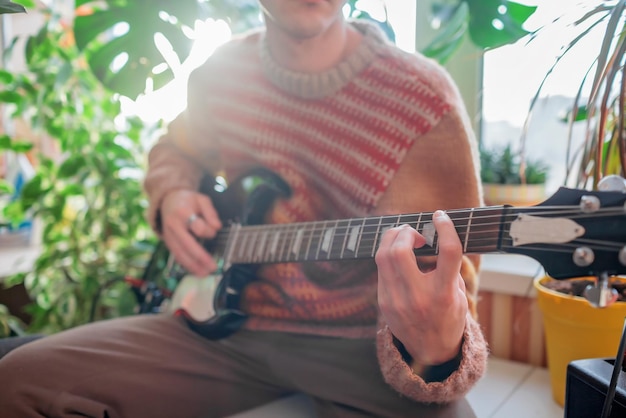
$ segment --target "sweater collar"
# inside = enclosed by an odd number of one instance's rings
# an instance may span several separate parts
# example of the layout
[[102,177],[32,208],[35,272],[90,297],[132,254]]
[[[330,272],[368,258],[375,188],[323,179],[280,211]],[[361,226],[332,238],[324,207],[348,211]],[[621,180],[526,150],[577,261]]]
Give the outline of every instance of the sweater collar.
[[272,83],[280,89],[292,95],[305,99],[319,99],[338,91],[350,82],[354,77],[368,66],[385,48],[388,43],[383,32],[373,24],[365,21],[350,21],[350,24],[363,34],[363,39],[357,48],[349,55],[334,67],[320,73],[308,73],[292,71],[281,67],[273,58],[269,50],[265,36],[262,36],[260,44],[260,56],[262,68],[265,75]]

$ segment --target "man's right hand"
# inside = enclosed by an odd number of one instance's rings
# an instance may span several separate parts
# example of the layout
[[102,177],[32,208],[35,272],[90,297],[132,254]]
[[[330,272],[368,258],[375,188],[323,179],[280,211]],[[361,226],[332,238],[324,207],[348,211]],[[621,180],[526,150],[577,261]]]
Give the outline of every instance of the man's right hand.
[[184,190],[174,190],[165,195],[160,208],[160,212],[162,224],[162,236],[169,250],[174,256],[177,262],[181,265],[190,273],[198,277],[204,277],[217,269],[216,260],[202,247],[197,238],[214,238],[217,232],[222,226],[218,215],[209,197],[196,191]]

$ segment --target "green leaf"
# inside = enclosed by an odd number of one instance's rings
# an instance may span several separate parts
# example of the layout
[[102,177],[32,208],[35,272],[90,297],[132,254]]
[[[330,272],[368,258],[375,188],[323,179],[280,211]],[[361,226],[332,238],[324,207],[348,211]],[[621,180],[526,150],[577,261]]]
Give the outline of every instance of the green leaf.
[[19,141],[13,141],[12,148],[13,151],[19,153],[24,153],[29,151],[33,149],[34,146],[35,145],[29,142]]
[[529,34],[522,26],[535,11],[536,7],[523,5],[515,2],[504,0],[458,0],[456,4],[436,3],[433,7],[433,13],[434,19],[438,20],[442,28],[430,44],[420,51],[425,55],[435,59],[441,63],[445,63],[449,59],[468,36],[475,45],[482,49],[494,48],[515,42]]
[[81,195],[84,193],[84,189],[82,185],[80,184],[70,184],[65,187],[60,192],[62,196],[70,196]]
[[77,174],[79,170],[86,166],[86,160],[84,156],[78,154],[74,154],[67,158],[60,166],[58,172],[58,178],[68,178]]
[[15,75],[5,70],[0,70],[0,83],[7,84],[13,83],[15,79]]
[[[581,105],[577,107],[574,119],[574,122],[586,120],[588,119],[588,109],[587,105]],[[567,123],[571,120],[570,119],[572,114],[572,110],[570,110],[558,119],[562,122]]]
[[[13,3],[26,7],[27,8],[35,8],[37,4],[36,5],[36,0],[17,0]],[[2,0],[0,0],[1,3]]]
[[22,5],[14,3],[9,0],[0,0],[0,14],[15,13],[24,13],[27,11],[26,10]]
[[466,3],[461,3],[458,7],[454,8],[451,15],[446,20],[443,31],[439,32],[435,38],[421,52],[425,55],[436,60],[441,63],[446,63],[448,60],[460,46],[465,38],[465,34],[467,30],[469,17],[469,9]]
[[14,190],[13,186],[9,184],[6,180],[0,179],[0,195],[5,194],[9,195],[13,194]]
[[0,102],[7,103],[14,103],[14,104],[18,103],[22,100],[22,96],[18,93],[14,91],[1,91],[0,94]]
[[484,49],[494,48],[515,42],[530,33],[522,27],[526,21],[536,10],[537,6],[529,6],[506,0],[465,0],[469,7],[469,31],[472,41],[478,46]]
[[[74,31],[77,47],[87,53],[89,66],[98,79],[109,89],[134,99],[144,91],[146,80],[150,78],[154,80],[156,89],[172,80],[174,75],[171,69],[159,74],[152,72],[158,64],[167,64],[153,40],[156,33],[164,34],[181,62],[188,56],[192,45],[192,40],[185,36],[181,29],[183,25],[193,27],[196,19],[199,15],[199,0],[142,0],[126,1],[114,0],[96,1],[80,0],[75,2],[79,15],[75,18]],[[128,60],[120,69],[112,70],[114,64],[120,55],[126,55]],[[115,33],[114,29],[121,23],[128,24],[128,32],[121,34]],[[163,20],[164,13],[176,19]],[[97,8],[101,4],[105,4],[104,8]]]
[[2,214],[13,224],[19,225],[25,218],[25,214],[23,206],[21,200],[13,200],[4,207]]
[[10,150],[18,153],[22,153],[30,151],[33,147],[33,144],[31,142],[21,141],[17,141],[13,140],[7,135],[0,135],[0,150]]
[[25,281],[26,273],[18,273],[13,275],[6,278],[3,283],[5,286],[10,287],[21,284]]
[[27,200],[37,200],[43,191],[42,186],[42,179],[41,175],[37,174],[29,181],[25,184],[21,194],[22,197]]

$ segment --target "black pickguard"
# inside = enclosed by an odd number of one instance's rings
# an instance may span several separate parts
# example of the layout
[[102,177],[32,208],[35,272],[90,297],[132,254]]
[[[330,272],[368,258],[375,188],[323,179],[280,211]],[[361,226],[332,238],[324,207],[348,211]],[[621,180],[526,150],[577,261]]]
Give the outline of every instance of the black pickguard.
[[[252,171],[222,191],[221,185],[215,182],[213,177],[205,176],[201,182],[200,191],[211,198],[223,224],[258,225],[263,223],[267,212],[276,199],[280,197],[287,198],[292,194],[286,182],[273,172],[263,169]],[[213,302],[215,315],[207,321],[197,321],[183,309],[176,310],[176,314],[182,317],[191,329],[206,338],[211,339],[220,339],[228,336],[240,329],[246,319],[246,315],[239,309],[243,290],[248,284],[256,279],[256,272],[259,264],[234,264],[222,272],[222,278],[218,285]],[[204,246],[206,250],[212,254],[216,254],[215,241],[207,241]]]

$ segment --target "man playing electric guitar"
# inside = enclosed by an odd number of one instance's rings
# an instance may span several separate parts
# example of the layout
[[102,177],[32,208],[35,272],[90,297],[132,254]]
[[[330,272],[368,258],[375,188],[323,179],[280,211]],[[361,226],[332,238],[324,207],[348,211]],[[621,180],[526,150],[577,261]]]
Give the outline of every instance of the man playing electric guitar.
[[[279,178],[271,203],[264,203],[263,223],[288,225],[313,221],[322,221],[319,236],[305,230],[292,230],[286,242],[280,233],[262,234],[252,244],[233,234],[236,245],[227,244],[228,256],[248,252],[251,258],[315,254],[317,262],[270,262],[252,270],[241,290],[226,285],[225,298],[236,294],[243,320],[219,338],[204,338],[179,316],[163,314],[113,320],[65,332],[18,349],[0,367],[3,382],[10,375],[9,394],[0,400],[7,417],[216,417],[230,415],[297,392],[309,393],[320,417],[403,417],[474,416],[463,397],[486,370],[487,348],[475,315],[479,256],[466,256],[452,221],[442,209],[481,207],[482,202],[476,158],[476,144],[458,90],[441,67],[418,54],[407,54],[391,44],[374,24],[348,21],[343,16],[344,0],[260,0],[267,28],[247,34],[218,49],[189,79],[187,110],[177,118],[150,153],[146,187],[150,200],[150,220],[179,264],[198,278],[216,271],[219,260],[199,240],[213,240],[227,224],[211,198],[197,190],[204,173],[224,176],[230,185],[261,167]],[[370,224],[334,226],[326,220],[425,211],[435,212],[422,231],[406,225],[390,227]],[[324,256],[341,247],[342,255],[358,252],[372,236],[368,231],[377,231],[370,259],[331,261]],[[437,255],[417,261],[413,249],[433,245]],[[46,359],[45,366],[32,359]]]

